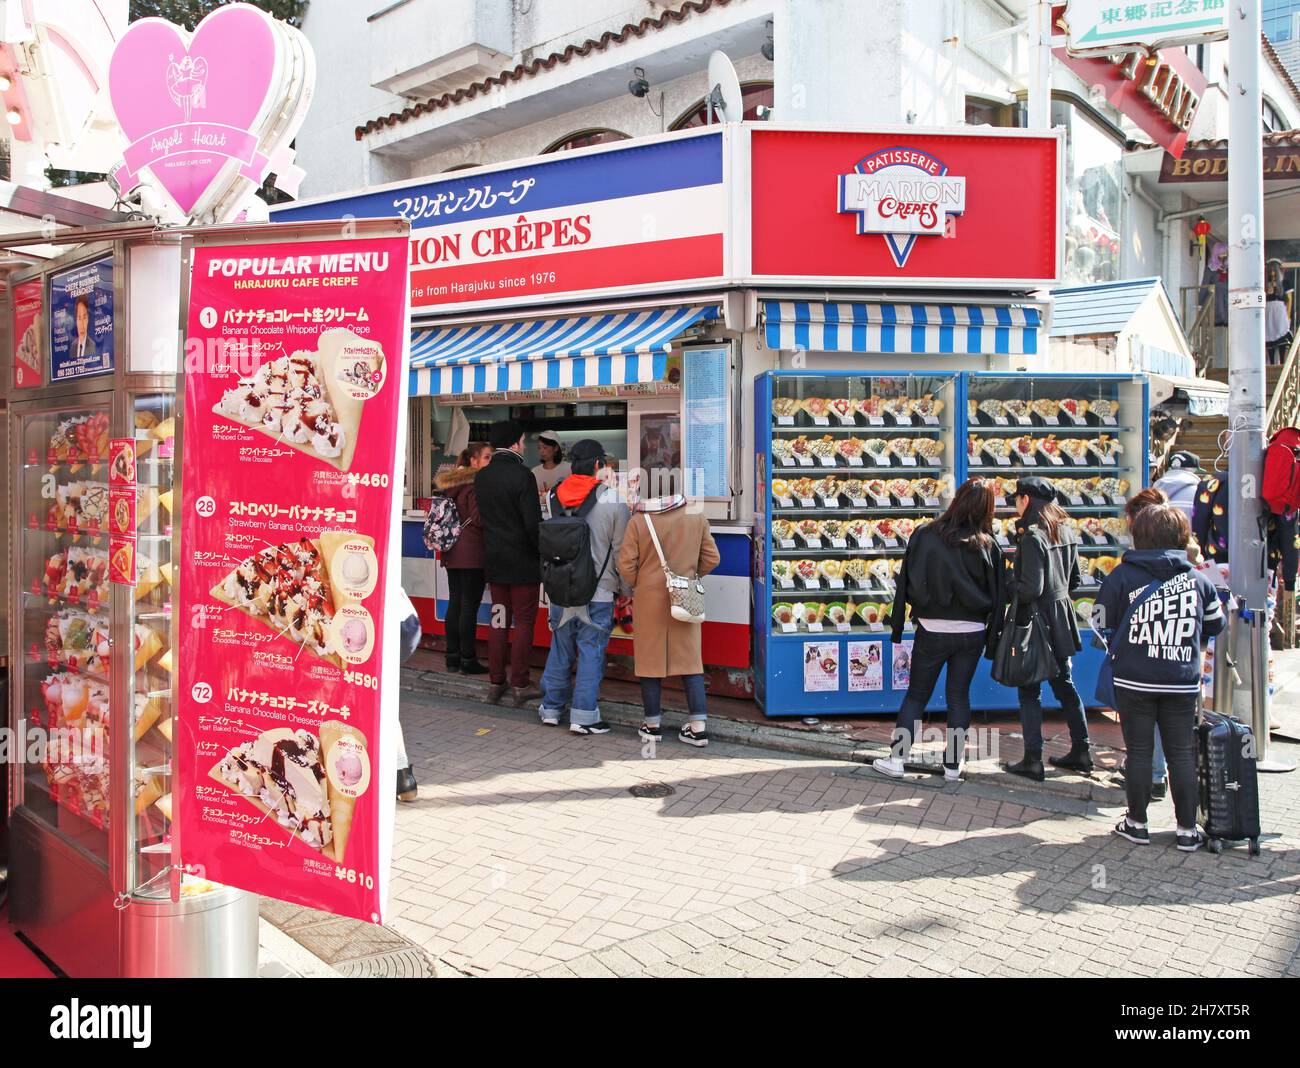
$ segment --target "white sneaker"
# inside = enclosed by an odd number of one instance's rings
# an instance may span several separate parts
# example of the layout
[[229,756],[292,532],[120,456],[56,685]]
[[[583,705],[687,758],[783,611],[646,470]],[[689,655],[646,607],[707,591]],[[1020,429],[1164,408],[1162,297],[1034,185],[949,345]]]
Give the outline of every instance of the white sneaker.
[[877,758],[872,761],[872,766],[874,770],[888,777],[895,778],[902,778],[906,774],[903,759],[890,757],[891,758]]
[[964,768],[964,761],[955,768],[951,768],[945,765],[944,768],[944,778],[946,782],[960,782]]

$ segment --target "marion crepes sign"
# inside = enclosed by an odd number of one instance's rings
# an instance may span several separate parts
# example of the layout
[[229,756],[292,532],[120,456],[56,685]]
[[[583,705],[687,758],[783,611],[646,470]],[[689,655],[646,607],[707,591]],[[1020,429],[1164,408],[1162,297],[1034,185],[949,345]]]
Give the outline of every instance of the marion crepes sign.
[[[1026,287],[1053,283],[1058,273],[1062,142],[1060,132],[1001,132],[996,135],[911,129],[874,133],[756,127],[751,130],[751,279],[760,283],[779,280],[813,284],[845,283],[858,278],[884,279],[893,284],[979,284]],[[838,195],[837,211],[826,210],[832,190]]]

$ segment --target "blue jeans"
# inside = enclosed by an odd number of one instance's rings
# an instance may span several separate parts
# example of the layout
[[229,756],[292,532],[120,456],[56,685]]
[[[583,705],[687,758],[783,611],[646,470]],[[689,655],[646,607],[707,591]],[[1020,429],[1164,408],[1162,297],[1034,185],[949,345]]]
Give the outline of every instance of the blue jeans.
[[[688,708],[688,721],[697,721],[702,723],[707,720],[707,704],[704,674],[681,675],[687,698]],[[663,678],[642,677],[640,681],[645,717],[645,723],[649,726],[657,727],[661,725],[662,711],[661,706]]]
[[[1058,674],[1047,682],[1060,704],[1067,720],[1072,746],[1087,746],[1089,742],[1087,723],[1081,699],[1072,681],[1070,657],[1057,658]],[[1019,688],[1019,704],[1025,755],[1041,759],[1043,751],[1041,689],[1041,684]]]
[[1159,726],[1157,725],[1154,732],[1154,748],[1152,764],[1152,785],[1164,783],[1167,772],[1167,765],[1160,734]]
[[613,601],[590,603],[585,610],[587,618],[571,618],[560,627],[559,622],[565,610],[559,606],[550,605],[551,644],[541,682],[542,692],[541,712],[559,715],[568,706],[571,724],[590,725],[600,722],[598,698],[606,662],[605,653],[613,627]]
[[947,730],[944,763],[955,768],[962,762],[972,714],[969,696],[970,685],[984,651],[988,632],[948,633],[930,632],[919,623],[913,646],[908,689],[898,713],[891,756],[905,760],[921,729],[921,719],[943,668],[947,666],[945,693],[948,708],[946,724]]

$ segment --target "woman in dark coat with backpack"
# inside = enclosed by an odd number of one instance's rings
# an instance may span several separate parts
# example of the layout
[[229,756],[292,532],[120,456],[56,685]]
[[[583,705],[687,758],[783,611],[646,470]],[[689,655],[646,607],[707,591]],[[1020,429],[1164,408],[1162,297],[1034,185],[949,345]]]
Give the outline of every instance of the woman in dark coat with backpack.
[[[1018,514],[1016,550],[1009,588],[1012,600],[1018,605],[1016,624],[1024,627],[1037,612],[1044,621],[1057,673],[1047,681],[1065,713],[1071,737],[1071,749],[1064,757],[1051,758],[1052,765],[1088,773],[1093,767],[1086,719],[1081,699],[1072,681],[1070,658],[1083,647],[1071,595],[1081,582],[1076,535],[1065,522],[1069,517],[1056,501],[1055,487],[1043,477],[1031,476],[1017,480],[1015,501]],[[1006,765],[1006,771],[1040,781],[1044,780],[1041,683],[1018,688],[1019,705],[1025,753],[1021,761]]]
[[461,525],[461,532],[454,545],[442,553],[441,559],[448,576],[449,596],[446,620],[446,670],[472,675],[486,673],[487,669],[477,658],[476,637],[478,610],[485,587],[483,531],[475,492],[475,476],[491,460],[492,450],[487,442],[472,442],[461,452],[456,467],[438,474],[434,486],[454,502]]

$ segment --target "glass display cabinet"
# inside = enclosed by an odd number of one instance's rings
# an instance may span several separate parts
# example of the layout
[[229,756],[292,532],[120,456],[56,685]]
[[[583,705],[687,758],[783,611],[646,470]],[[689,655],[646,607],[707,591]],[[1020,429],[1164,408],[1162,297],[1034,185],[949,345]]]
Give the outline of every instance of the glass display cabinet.
[[[756,696],[767,715],[896,712],[910,676],[912,621],[907,618],[899,644],[890,637],[897,576],[908,539],[917,528],[940,514],[958,484],[973,474],[997,480],[995,534],[1008,555],[1012,552],[1015,480],[1032,472],[1052,480],[1079,536],[1085,584],[1075,595],[1076,610],[1085,621],[1101,579],[1118,562],[1128,539],[1122,506],[1145,481],[1147,401],[1143,376],[1037,376],[970,372],[873,374],[774,372],[761,375],[755,391],[756,467],[754,655]],[[972,688],[972,702],[980,708],[1015,708],[1015,694],[991,681],[985,661]],[[1092,700],[1100,653],[1087,647],[1076,660],[1076,679],[1086,702]],[[942,681],[931,701],[942,709]]]

